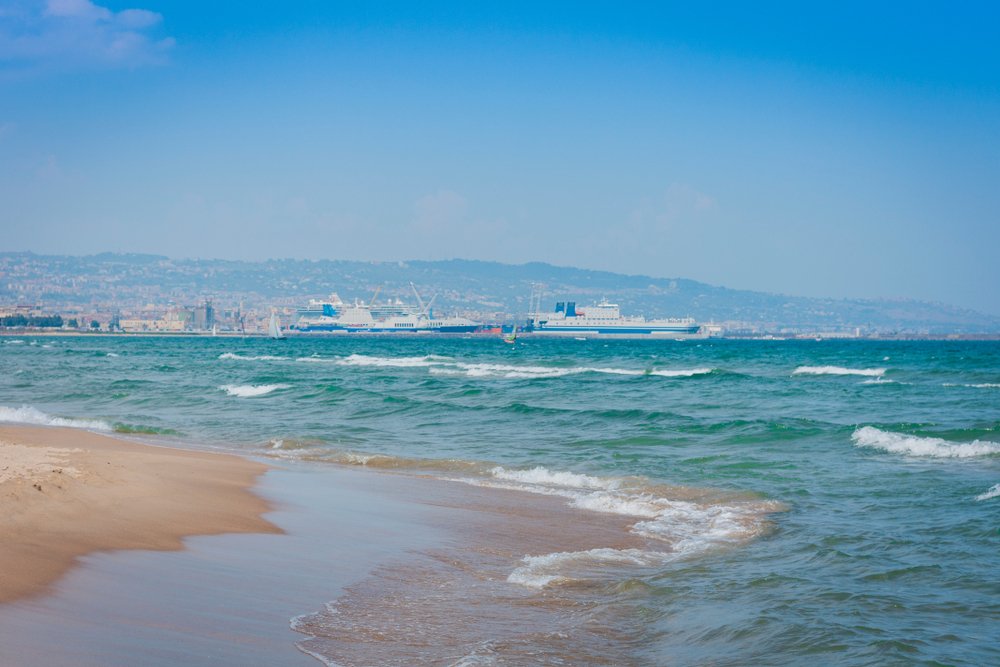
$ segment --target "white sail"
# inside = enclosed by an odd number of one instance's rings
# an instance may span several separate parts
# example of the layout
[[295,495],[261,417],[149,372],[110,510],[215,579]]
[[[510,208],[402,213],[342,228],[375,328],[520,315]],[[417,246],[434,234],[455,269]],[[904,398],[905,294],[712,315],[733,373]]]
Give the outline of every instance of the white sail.
[[269,324],[269,336],[274,339],[279,339],[285,337],[281,331],[280,323],[277,314],[272,312]]

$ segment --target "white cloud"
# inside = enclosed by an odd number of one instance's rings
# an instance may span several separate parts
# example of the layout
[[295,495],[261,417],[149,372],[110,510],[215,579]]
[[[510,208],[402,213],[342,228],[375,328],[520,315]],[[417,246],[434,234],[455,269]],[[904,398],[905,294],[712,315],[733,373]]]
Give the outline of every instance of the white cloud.
[[115,18],[118,23],[126,28],[135,29],[140,29],[150,27],[159,23],[162,19],[162,15],[148,10],[140,9],[126,9],[116,14]]
[[44,13],[49,16],[79,18],[87,20],[110,20],[115,14],[106,8],[95,5],[88,0],[48,0]]
[[54,69],[76,69],[92,67],[136,67],[163,63],[174,44],[173,38],[156,35],[156,28],[162,23],[162,15],[148,10],[135,8],[116,12],[88,0],[49,0],[44,4],[37,2],[22,2],[14,5],[11,10],[0,14],[0,71],[31,71]]

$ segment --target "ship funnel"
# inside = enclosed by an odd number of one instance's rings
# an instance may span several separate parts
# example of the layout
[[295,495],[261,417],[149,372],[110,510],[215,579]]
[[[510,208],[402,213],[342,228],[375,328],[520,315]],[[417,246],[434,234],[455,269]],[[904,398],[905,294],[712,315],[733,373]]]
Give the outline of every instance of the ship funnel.
[[556,313],[565,312],[565,302],[557,302],[556,304],[555,311]]
[[574,317],[577,315],[576,310],[576,302],[568,302],[566,305],[566,317]]

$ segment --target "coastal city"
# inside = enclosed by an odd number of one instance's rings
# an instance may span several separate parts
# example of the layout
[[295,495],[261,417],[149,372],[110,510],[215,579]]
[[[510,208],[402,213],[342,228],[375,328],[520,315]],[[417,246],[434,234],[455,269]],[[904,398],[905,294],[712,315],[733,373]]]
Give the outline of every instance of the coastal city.
[[[283,335],[315,335],[329,333],[439,333],[493,335],[517,327],[527,335],[541,332],[549,322],[547,333],[683,337],[688,336],[842,338],[992,337],[1000,330],[997,319],[950,306],[898,300],[884,302],[803,298],[717,288],[692,281],[657,279],[539,265],[512,266],[477,262],[345,262],[178,260],[149,255],[104,254],[84,257],[35,255],[31,253],[0,253],[0,328],[71,332],[150,334],[268,335],[273,321]],[[607,311],[601,304],[615,306],[615,312]],[[663,322],[658,329],[648,323]]]

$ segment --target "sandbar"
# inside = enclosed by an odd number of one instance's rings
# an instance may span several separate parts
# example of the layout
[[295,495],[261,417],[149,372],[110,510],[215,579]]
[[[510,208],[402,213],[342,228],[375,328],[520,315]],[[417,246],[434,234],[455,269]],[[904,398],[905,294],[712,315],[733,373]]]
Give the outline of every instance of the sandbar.
[[228,533],[278,533],[283,532],[261,516],[271,509],[267,501],[251,491],[259,476],[267,470],[267,465],[234,455],[150,446],[77,429],[6,425],[0,426],[0,569],[0,603],[42,594],[70,569],[80,557],[93,552],[136,549],[164,551],[184,549],[184,537]]

